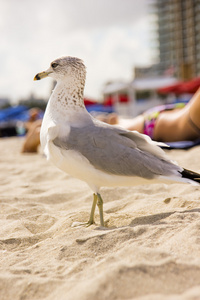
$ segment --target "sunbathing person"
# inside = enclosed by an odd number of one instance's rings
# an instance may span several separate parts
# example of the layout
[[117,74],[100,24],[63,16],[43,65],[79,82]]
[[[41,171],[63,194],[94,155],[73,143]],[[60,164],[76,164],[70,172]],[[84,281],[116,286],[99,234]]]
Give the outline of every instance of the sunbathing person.
[[[200,89],[199,89],[193,96],[187,105],[184,103],[172,104],[155,107],[136,117],[130,120],[124,127],[129,130],[135,130],[139,132],[150,136],[153,140],[165,142],[171,142],[188,140],[192,141],[200,137]],[[122,120],[115,114],[111,114],[103,117],[101,116],[97,118],[110,124],[123,124]]]
[[[150,136],[154,140],[164,142],[168,142],[185,141],[187,140],[192,141],[200,138],[200,88],[193,96],[187,105],[183,103],[176,104],[172,104],[155,107],[136,117],[130,120],[129,124],[122,126],[126,129],[131,130],[135,130],[139,132]],[[41,124],[41,120],[37,120],[37,121],[33,123],[29,130],[24,143],[22,150],[22,152],[37,152],[38,147],[40,142],[39,137]],[[110,114],[106,115],[101,115],[97,116],[98,119],[104,122],[114,125],[121,125],[121,121],[119,117],[115,114]]]

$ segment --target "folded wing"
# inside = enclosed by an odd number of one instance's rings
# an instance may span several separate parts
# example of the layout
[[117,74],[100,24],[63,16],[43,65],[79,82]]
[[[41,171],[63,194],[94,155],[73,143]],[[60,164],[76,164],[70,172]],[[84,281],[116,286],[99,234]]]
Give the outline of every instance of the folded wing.
[[72,127],[67,138],[60,138],[58,137],[53,141],[56,146],[66,150],[73,150],[84,156],[95,168],[108,173],[111,174],[127,176],[139,176],[148,179],[152,179],[158,176],[167,176],[176,175],[183,170],[167,158],[164,151],[157,146],[154,142],[139,133],[127,131],[119,128],[107,125],[108,124],[103,125],[97,122],[98,123],[81,128]]

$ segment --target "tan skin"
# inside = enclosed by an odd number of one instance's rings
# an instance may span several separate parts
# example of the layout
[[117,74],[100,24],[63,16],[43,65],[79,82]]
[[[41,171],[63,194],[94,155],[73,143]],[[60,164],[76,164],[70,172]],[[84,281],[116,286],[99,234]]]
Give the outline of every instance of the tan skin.
[[[153,139],[157,141],[168,142],[180,141],[187,140],[196,140],[200,135],[200,88],[193,96],[189,103],[185,107],[166,111],[161,112],[158,117],[155,124],[154,131]],[[135,130],[143,134],[144,126],[144,115],[140,115],[130,121],[126,129],[131,130]],[[119,122],[118,118],[116,114],[111,114],[113,115],[107,117],[107,122],[111,124],[118,124]],[[194,124],[193,127],[189,120],[190,118]],[[194,125],[199,128],[199,132],[197,128],[194,129]],[[111,122],[109,121],[111,117]]]
[[[193,96],[189,103],[183,108],[166,111],[161,112],[158,117],[154,129],[154,134],[153,139],[157,141],[168,142],[180,141],[187,140],[194,140],[200,137],[200,87],[197,92]],[[33,122],[29,128],[24,144],[22,148],[22,152],[37,152],[38,147],[40,142],[39,137],[40,134],[41,120],[36,120],[38,121]],[[131,130],[135,130],[143,134],[144,126],[144,117],[142,114],[131,120],[131,124],[125,128]],[[118,115],[114,114],[110,114],[107,116],[101,115],[97,118],[102,121],[113,125],[119,123]],[[191,125],[190,118],[195,125]]]
[[[169,142],[185,140],[194,140],[200,137],[200,89],[199,88],[190,101],[184,108],[171,111],[162,112],[159,116],[156,122],[153,139],[160,141]],[[191,124],[191,120],[192,122],[194,125]]]
[[42,120],[38,120],[34,122],[33,122],[29,129],[22,147],[21,152],[24,153],[36,153],[40,144],[40,131]]
[[29,111],[29,119],[24,125],[27,131],[26,137],[21,150],[22,153],[35,152],[37,152],[38,147],[40,143],[40,131],[42,120],[37,120],[37,118],[40,112],[40,109],[34,108]]

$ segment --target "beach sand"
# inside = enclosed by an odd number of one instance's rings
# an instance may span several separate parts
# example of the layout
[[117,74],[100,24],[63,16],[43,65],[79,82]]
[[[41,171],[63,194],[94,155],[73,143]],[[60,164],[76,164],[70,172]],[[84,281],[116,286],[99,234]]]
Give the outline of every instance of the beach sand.
[[[131,187],[107,188],[102,188],[102,195],[104,202],[105,219],[109,228],[103,229],[99,227],[98,210],[96,214],[96,224],[86,228],[71,228],[72,222],[88,220],[92,202],[92,192],[86,184],[63,173],[48,162],[42,154],[19,154],[23,138],[10,138],[0,140],[0,159],[1,163],[0,184],[0,300],[38,300],[42,299],[55,300],[121,300],[125,299],[156,300],[168,299],[173,300],[200,299],[200,188],[192,185],[174,183],[169,185],[160,183]],[[196,147],[187,151],[175,150],[167,152],[171,157],[184,167],[200,173],[200,147]]]

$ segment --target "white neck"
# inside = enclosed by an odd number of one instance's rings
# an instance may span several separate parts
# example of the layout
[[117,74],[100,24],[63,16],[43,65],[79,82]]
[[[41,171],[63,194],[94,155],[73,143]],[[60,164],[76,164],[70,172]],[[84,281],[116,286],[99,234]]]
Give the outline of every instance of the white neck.
[[[91,122],[91,116],[87,111],[85,107],[83,99],[83,95],[84,85],[79,84],[75,83],[71,82],[71,84],[63,82],[58,82],[49,100],[46,112],[50,116],[54,123],[59,124],[69,124],[76,127],[81,125],[81,123],[85,123],[86,121]],[[80,117],[81,114],[81,119]]]

